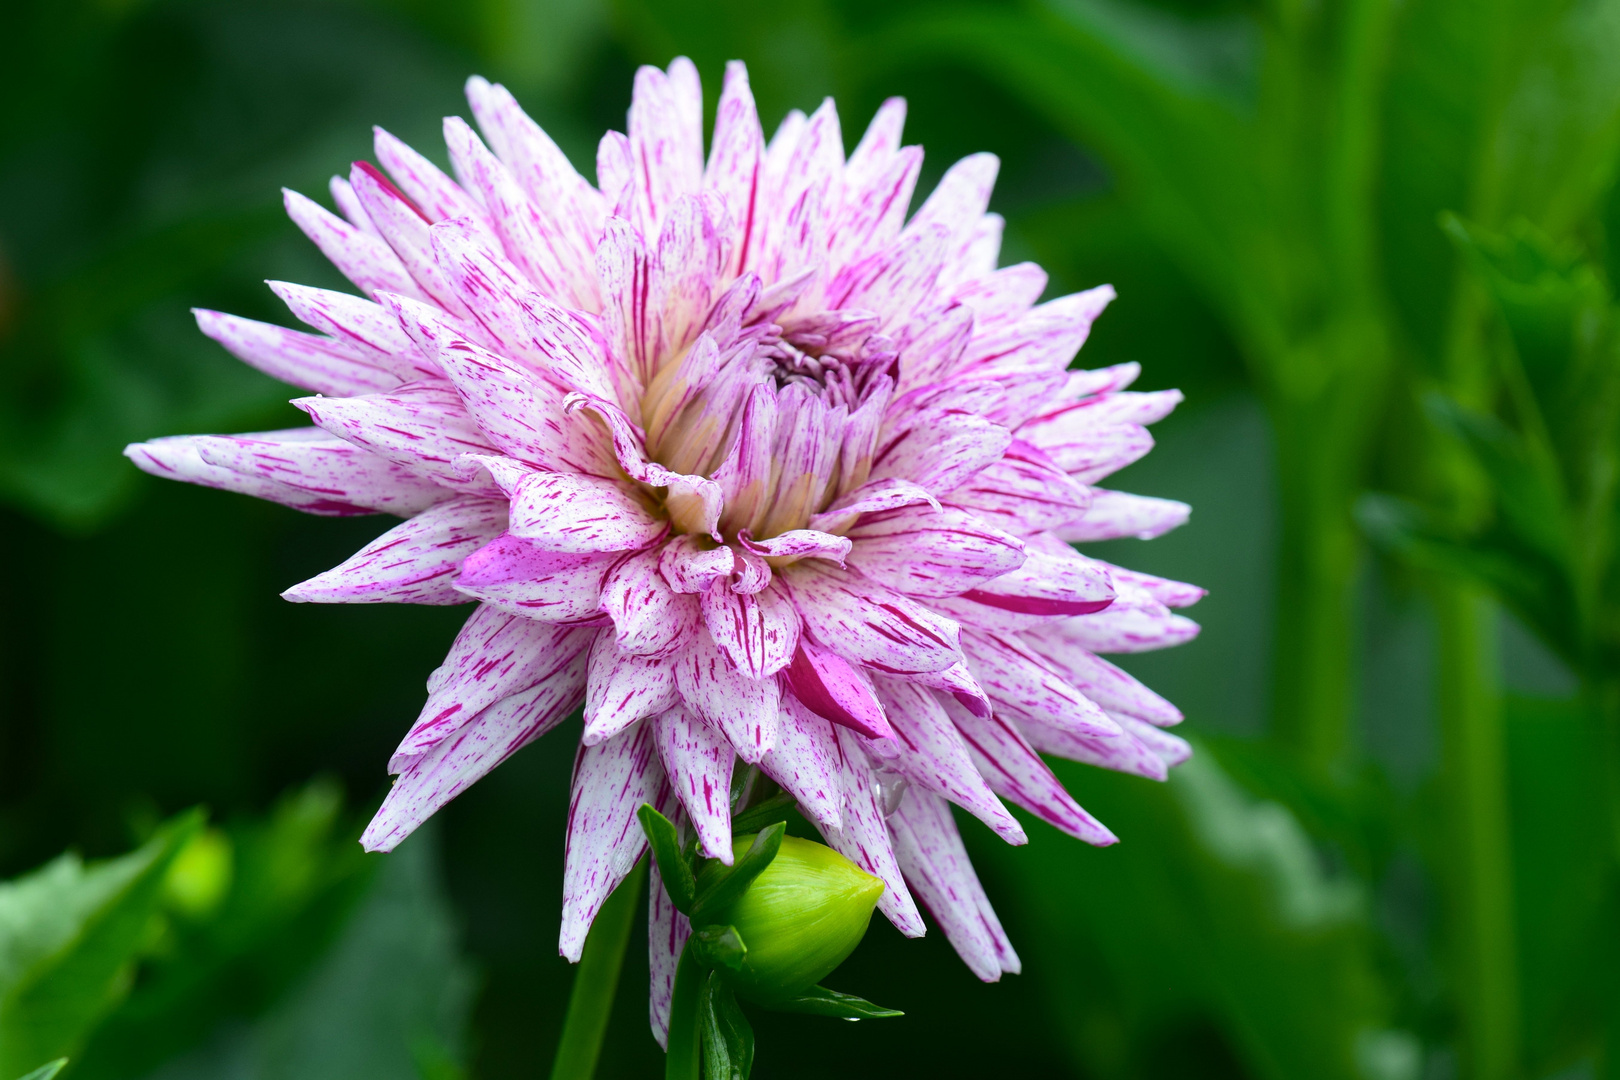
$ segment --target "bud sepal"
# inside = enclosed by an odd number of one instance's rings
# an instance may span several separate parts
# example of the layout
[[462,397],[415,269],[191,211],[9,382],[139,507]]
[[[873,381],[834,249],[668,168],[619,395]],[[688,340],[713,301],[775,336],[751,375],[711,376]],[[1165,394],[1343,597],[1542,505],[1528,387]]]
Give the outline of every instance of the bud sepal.
[[637,812],[671,901],[692,922],[692,932],[678,962],[671,1009],[666,1079],[676,1080],[747,1080],[754,1053],[753,1035],[738,998],[772,1010],[853,1020],[892,1017],[903,1014],[818,985],[861,942],[885,885],[828,846],[785,835],[785,818],[792,800],[775,796],[737,814],[733,826],[762,826],[757,834],[733,835],[733,864],[698,857],[695,838],[683,845],[675,825],[648,804]]

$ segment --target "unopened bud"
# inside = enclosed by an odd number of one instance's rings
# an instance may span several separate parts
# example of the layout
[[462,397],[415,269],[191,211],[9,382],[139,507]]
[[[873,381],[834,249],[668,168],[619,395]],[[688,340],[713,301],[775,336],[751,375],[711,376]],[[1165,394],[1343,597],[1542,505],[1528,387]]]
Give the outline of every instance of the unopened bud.
[[[796,998],[837,967],[863,939],[875,906],[884,891],[883,883],[828,846],[786,835],[775,858],[728,908],[712,912],[713,922],[734,927],[747,952],[726,977],[740,995],[764,1005]],[[698,892],[726,869],[712,860],[697,877]],[[740,859],[755,839],[751,835],[734,838],[734,853]]]

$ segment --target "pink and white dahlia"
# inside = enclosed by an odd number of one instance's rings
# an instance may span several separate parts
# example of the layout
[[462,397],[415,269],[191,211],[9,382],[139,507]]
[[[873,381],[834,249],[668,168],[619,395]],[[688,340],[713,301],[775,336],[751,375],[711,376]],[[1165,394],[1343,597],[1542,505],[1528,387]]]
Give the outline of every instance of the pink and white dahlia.
[[[1086,558],[1071,543],[1159,534],[1185,521],[1186,505],[1091,486],[1151,449],[1147,428],[1180,401],[1178,392],[1129,393],[1137,365],[1070,371],[1069,363],[1113,293],[1107,286],[1037,304],[1048,279],[1033,263],[997,268],[1002,218],[986,211],[998,160],[984,153],[957,162],[907,221],[923,151],[900,144],[904,102],[887,101],[848,158],[831,100],[809,117],[795,111],[765,140],[742,64],[729,65],[705,163],[702,95],[692,63],[639,70],[626,130],[602,138],[592,187],[505,90],[475,77],[466,89],[483,137],[459,117],[444,121],[455,180],[380,129],[376,157],[331,184],[341,218],[289,191],[287,211],[362,295],[270,283],[310,333],[199,310],[200,328],[250,365],[314,393],[293,401],[315,425],[270,433],[157,439],[126,451],[142,470],[333,516],[384,512],[404,519],[347,561],[284,593],[300,602],[476,604],[389,767],[398,778],[362,841],[385,851],[509,755],[585,708],[570,803],[560,952],[577,960],[594,914],[646,847],[635,813],[644,801],[685,822],[709,857],[732,861],[729,791],[738,759],[787,791],[829,844],[885,883],[880,909],[905,935],[923,935],[919,899],[976,975],[992,981],[1019,964],[968,861],[948,804],[958,804],[1011,844],[1027,837],[1002,800],[1094,845],[1116,838],[1062,789],[1042,752],[1158,779],[1187,755],[1176,708],[1097,654],[1154,649],[1188,640],[1198,628],[1170,609],[1195,602],[1203,590]],[[653,880],[653,1025],[661,1032],[685,926]]]

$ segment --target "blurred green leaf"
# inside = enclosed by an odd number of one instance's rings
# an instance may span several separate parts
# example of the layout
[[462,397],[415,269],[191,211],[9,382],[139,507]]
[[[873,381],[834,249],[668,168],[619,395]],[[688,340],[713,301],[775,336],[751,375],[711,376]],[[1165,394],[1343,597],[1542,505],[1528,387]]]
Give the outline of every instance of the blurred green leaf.
[[64,1058],[59,1058],[20,1078],[20,1080],[52,1080],[66,1066],[68,1059]]
[[1259,148],[1224,84],[1193,77],[1198,67],[1187,58],[1227,51],[1244,33],[1244,22],[1182,23],[1169,13],[1147,18],[1140,7],[1096,1],[1002,6],[970,5],[937,10],[901,23],[884,46],[915,54],[945,54],[984,65],[1047,115],[1071,138],[1101,153],[1155,235],[1228,310],[1243,313],[1241,330],[1275,325],[1276,315],[1257,303],[1256,289],[1272,280],[1255,261],[1255,237],[1271,231],[1264,194],[1251,170]]
[[29,875],[0,886],[0,1075],[15,1075],[44,1060],[76,1051],[93,1026],[128,993],[135,959],[150,938],[162,901],[165,876],[176,855],[201,827],[201,815],[193,812],[165,825],[145,846],[124,857],[88,865],[69,853]]
[[[458,948],[456,922],[443,891],[433,830],[424,830],[389,856],[368,856],[377,869],[357,907],[319,956],[269,1009],[250,1022],[214,1025],[207,1041],[147,1074],[153,1080],[214,1080],[225,1075],[244,1080],[406,1080],[453,1076],[465,1051],[467,1021],[476,978]],[[131,1075],[116,1059],[109,1061],[110,1075]],[[285,850],[284,870],[296,868],[295,851]],[[292,933],[277,942],[283,948],[300,944]],[[172,1022],[179,1018],[172,1012],[148,1023]]]
[[108,1018],[75,1065],[76,1078],[114,1080],[140,1074],[207,1039],[221,1023],[255,1017],[274,1004],[319,961],[371,886],[378,860],[367,860],[351,837],[336,787],[319,781],[282,800],[266,820],[233,822],[224,832],[230,851],[229,888],[204,911],[180,898],[197,885],[186,880],[199,857],[218,860],[219,853],[183,851],[171,871],[169,891],[178,911],[156,954],[146,964],[141,983],[123,1006]]
[[1237,785],[1206,747],[1164,785],[1058,764],[1058,773],[1086,806],[1120,829],[1123,842],[1113,849],[1083,849],[1041,827],[1032,830],[1033,851],[996,850],[995,859],[1036,938],[1023,950],[1030,974],[1045,981],[1081,1066],[1095,1076],[1219,1075],[1219,1048],[1171,1035],[1211,1025],[1232,1041],[1226,1047],[1254,1077],[1413,1078],[1421,1061],[1416,1039],[1392,1027],[1392,991],[1385,985],[1363,890],[1353,879],[1327,872],[1316,849],[1293,815],[1279,803],[1256,800]]
[[1564,233],[1586,214],[1612,181],[1620,145],[1620,67],[1614,60],[1620,52],[1620,4],[1612,0],[1580,0],[1572,3],[1540,5],[1553,19],[1527,56],[1504,109],[1491,153],[1490,204],[1498,213],[1524,215],[1553,233]]

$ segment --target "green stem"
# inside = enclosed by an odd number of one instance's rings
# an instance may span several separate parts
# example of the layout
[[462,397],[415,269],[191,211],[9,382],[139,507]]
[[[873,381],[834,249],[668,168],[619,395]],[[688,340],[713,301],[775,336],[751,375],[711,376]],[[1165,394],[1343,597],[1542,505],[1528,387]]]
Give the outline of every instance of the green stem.
[[1462,1016],[1468,1076],[1475,1080],[1506,1080],[1518,1071],[1519,998],[1504,730],[1497,676],[1496,608],[1483,590],[1468,582],[1446,581],[1436,584],[1435,597],[1439,629],[1439,682],[1442,747],[1441,783],[1445,801],[1449,841],[1442,865],[1450,926],[1451,965]]
[[[1361,545],[1351,512],[1367,452],[1366,400],[1374,393],[1370,377],[1330,378],[1315,389],[1276,386],[1269,404],[1277,445],[1280,511],[1272,706],[1274,735],[1310,773],[1329,776],[1348,757],[1353,691],[1354,582]],[[1327,367],[1329,359],[1314,350],[1303,349],[1288,363],[1303,370]],[[1372,355],[1369,346],[1358,353]]]
[[551,1080],[590,1080],[594,1075],[615,998],[621,969],[645,876],[645,859],[641,860],[606,901],[593,922],[577,969],[562,1033],[551,1073]]
[[697,961],[689,941],[679,960],[673,989],[669,1027],[665,1080],[699,1080],[701,1073],[700,1001],[705,971]]

